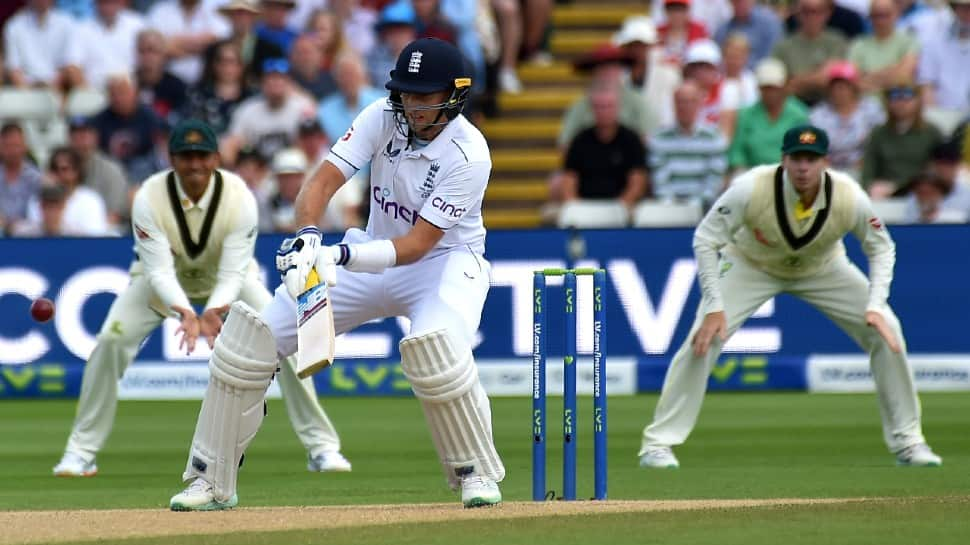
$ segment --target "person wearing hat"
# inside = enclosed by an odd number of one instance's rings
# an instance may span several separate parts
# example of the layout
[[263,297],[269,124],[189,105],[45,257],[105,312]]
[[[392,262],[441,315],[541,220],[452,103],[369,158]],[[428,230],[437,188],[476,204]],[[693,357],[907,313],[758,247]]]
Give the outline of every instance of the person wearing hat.
[[557,146],[564,151],[579,132],[594,125],[595,121],[591,98],[592,93],[607,88],[618,90],[620,94],[619,122],[645,139],[650,125],[647,106],[641,94],[629,83],[629,71],[634,62],[624,49],[609,43],[599,45],[591,52],[576,59],[573,65],[576,71],[590,76],[587,92],[570,105],[563,117],[559,134],[557,138]]
[[260,22],[256,26],[256,32],[259,37],[278,46],[285,55],[289,53],[291,45],[299,34],[288,26],[288,17],[297,4],[294,0],[261,0]]
[[[498,484],[506,473],[493,441],[490,402],[478,376],[472,347],[489,287],[490,263],[484,258],[486,234],[480,209],[492,164],[486,138],[461,114],[473,84],[462,55],[453,44],[429,38],[414,40],[402,52],[386,86],[390,96],[373,101],[355,119],[346,133],[335,141],[328,157],[304,180],[295,205],[298,231],[280,245],[276,265],[282,279],[271,304],[260,313],[241,303],[234,303],[217,342],[224,349],[213,354],[210,365],[224,367],[242,362],[251,389],[242,393],[241,402],[229,408],[219,405],[225,394],[210,388],[203,403],[183,480],[192,482],[169,502],[174,511],[229,509],[238,504],[236,464],[262,422],[244,409],[261,401],[276,366],[276,355],[289,356],[297,351],[297,302],[312,274],[327,285],[332,304],[332,329],[338,336],[376,319],[405,315],[411,322],[399,345],[401,368],[423,410],[446,483],[459,494],[464,507],[494,506],[503,500]],[[371,167],[369,192],[370,214],[366,230],[348,229],[339,244],[328,243],[317,224],[337,190],[368,163]],[[242,428],[229,428],[229,440],[222,431],[232,422],[246,423]]]
[[640,91],[647,111],[646,133],[651,134],[661,127],[673,123],[673,93],[681,81],[680,70],[658,60],[659,54],[655,47],[659,42],[657,31],[650,17],[644,16],[631,16],[625,19],[619,31],[613,36],[612,43],[623,49],[628,56],[633,59],[629,77],[633,88]]
[[779,147],[785,132],[791,127],[808,122],[808,109],[796,98],[789,96],[786,85],[786,70],[784,64],[776,58],[768,57],[759,63],[755,71],[755,77],[759,87],[760,100],[753,105],[738,111],[736,124],[728,154],[730,169],[737,170],[780,161]]
[[[671,448],[685,442],[699,415],[709,375],[726,343],[747,318],[778,294],[788,293],[820,310],[870,355],[870,366],[879,398],[884,440],[899,466],[940,466],[943,460],[930,449],[922,432],[919,402],[900,324],[887,302],[896,255],[893,241],[862,188],[851,176],[826,168],[829,140],[825,130],[802,124],[784,133],[781,163],[757,167],[738,177],[713,205],[694,233],[693,244],[702,296],[694,324],[670,365],[652,423],[643,431],[640,465],[647,468],[671,468],[680,465]],[[846,255],[843,240],[849,232],[858,239],[868,260],[868,279]]]
[[691,80],[701,89],[704,100],[700,115],[703,122],[719,127],[721,120],[721,90],[723,79],[721,68],[723,60],[719,46],[712,40],[705,38],[694,41],[689,45],[683,59],[683,67],[682,72],[685,80]]
[[402,50],[417,37],[417,16],[410,2],[406,0],[397,0],[384,7],[380,12],[378,20],[374,26],[378,39],[376,44],[367,55],[367,67],[371,83],[376,86],[382,85],[388,81],[390,71],[394,68],[397,58]]
[[[258,0],[230,0],[219,7],[219,12],[226,17],[230,24],[231,32],[227,40],[236,47],[245,71],[246,81],[251,85],[256,85],[259,81],[262,74],[262,66],[267,59],[282,58],[286,56],[284,50],[277,44],[257,34],[256,25],[261,12]],[[213,57],[219,54],[217,50],[221,42],[209,46],[205,53],[206,64],[210,66],[213,62]]]
[[267,156],[272,156],[278,151],[292,144],[295,139],[300,121],[316,112],[316,104],[303,93],[296,90],[289,74],[290,66],[286,59],[269,59],[264,63],[260,92],[242,102],[233,112],[226,135],[222,142],[221,152],[224,160],[232,163],[239,148],[246,146],[256,146]]
[[[77,413],[63,457],[53,470],[55,476],[91,477],[97,474],[96,458],[112,428],[118,397],[118,380],[135,357],[143,340],[167,318],[179,319],[180,349],[191,355],[200,336],[212,348],[230,303],[241,300],[256,308],[264,308],[272,298],[259,278],[259,269],[253,255],[257,230],[257,203],[243,180],[234,173],[219,168],[216,136],[209,126],[198,120],[186,120],[173,127],[168,145],[172,167],[148,177],[135,194],[132,210],[135,259],[130,268],[131,282],[113,303],[97,337],[97,343],[85,367]],[[318,404],[312,382],[297,379],[292,358],[280,361],[277,375],[294,429],[308,452],[310,471],[350,471],[350,465],[340,453],[340,442],[334,428]],[[208,389],[221,388],[237,391],[246,387],[238,382],[226,383],[226,376],[213,371]],[[264,414],[260,398],[258,415]]]
[[830,144],[829,163],[832,168],[845,171],[855,176],[861,171],[863,155],[866,143],[872,130],[885,122],[885,113],[881,104],[875,97],[863,93],[859,71],[850,61],[839,61],[830,64],[827,73],[829,80],[827,98],[811,110],[809,117],[812,124],[825,130],[831,135]]

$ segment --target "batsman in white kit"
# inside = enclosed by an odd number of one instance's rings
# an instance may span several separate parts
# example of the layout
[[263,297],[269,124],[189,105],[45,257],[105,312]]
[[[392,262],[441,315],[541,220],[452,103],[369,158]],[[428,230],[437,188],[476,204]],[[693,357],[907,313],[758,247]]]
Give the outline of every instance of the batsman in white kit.
[[[160,172],[146,179],[135,195],[132,210],[135,258],[130,268],[131,282],[112,304],[85,368],[77,413],[63,458],[53,469],[55,476],[90,477],[97,473],[96,456],[105,443],[113,425],[118,399],[118,382],[135,357],[144,339],[168,317],[179,318],[180,347],[191,353],[199,336],[208,339],[210,346],[223,325],[222,318],[231,303],[240,300],[252,307],[263,309],[273,298],[259,279],[254,253],[257,230],[257,203],[242,178],[218,167],[217,138],[208,124],[189,119],[173,127],[169,142],[170,159],[174,169]],[[278,378],[291,422],[309,457],[309,471],[350,471],[351,465],[340,453],[340,439],[318,402],[312,380],[298,380],[293,359],[279,362]],[[201,315],[197,315],[192,304],[205,308]]]
[[[401,53],[386,85],[391,95],[366,107],[303,186],[296,203],[300,231],[282,244],[276,263],[284,279],[271,304],[260,314],[241,302],[233,304],[212,356],[213,380],[203,403],[183,479],[192,483],[169,502],[172,510],[220,510],[237,505],[237,465],[262,421],[262,399],[279,358],[312,345],[306,335],[330,336],[330,324],[322,320],[317,332],[298,327],[297,300],[317,275],[329,291],[333,333],[340,334],[372,320],[403,315],[410,319],[410,332],[400,341],[401,367],[423,409],[448,484],[460,493],[464,507],[489,506],[502,501],[498,484],[506,472],[493,444],[490,405],[477,373],[472,347],[489,287],[490,266],[484,257],[486,233],[480,210],[492,163],[485,138],[461,113],[472,84],[456,47],[437,39],[420,39],[409,44]],[[366,231],[348,229],[340,245],[324,246],[315,223],[336,190],[369,161],[371,167],[370,210]],[[305,307],[301,299],[300,318],[326,316],[325,298]]]
[[[784,134],[782,164],[757,167],[737,178],[715,203],[695,231],[693,242],[702,297],[694,324],[668,370],[652,423],[645,428],[639,455],[641,468],[677,468],[679,464],[670,447],[684,443],[696,422],[706,390],[708,378],[726,340],[764,303],[781,292],[793,295],[819,309],[870,355],[870,366],[878,394],[884,439],[900,466],[940,466],[943,460],[930,449],[923,436],[919,403],[899,321],[887,303],[895,259],[894,243],[861,186],[847,174],[827,169],[828,137],[824,130],[808,125],[792,128]],[[858,238],[869,262],[869,279],[846,256],[843,239],[849,232]]]

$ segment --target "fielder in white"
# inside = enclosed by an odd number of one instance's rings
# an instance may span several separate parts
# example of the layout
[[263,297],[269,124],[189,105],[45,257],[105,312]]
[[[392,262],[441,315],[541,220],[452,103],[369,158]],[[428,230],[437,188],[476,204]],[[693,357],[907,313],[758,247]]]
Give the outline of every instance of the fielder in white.
[[[219,160],[215,135],[205,123],[191,120],[176,125],[169,140],[170,158],[174,169],[160,172],[148,178],[135,195],[132,212],[135,259],[130,268],[131,284],[114,300],[85,369],[76,417],[63,457],[53,470],[55,476],[88,477],[97,474],[96,457],[112,429],[118,398],[118,382],[135,357],[143,340],[168,317],[180,318],[181,346],[191,353],[199,336],[212,343],[222,326],[222,318],[231,303],[240,299],[255,308],[264,308],[273,298],[257,277],[258,269],[253,256],[257,232],[257,203],[243,180],[233,173],[217,168]],[[350,471],[351,465],[340,453],[340,441],[332,425],[318,404],[312,380],[298,380],[292,360],[280,361],[278,377],[292,425],[309,454],[309,471]],[[197,316],[192,304],[204,306],[202,314]]]
[[[461,115],[471,84],[460,53],[451,44],[435,39],[420,39],[409,44],[400,55],[387,85],[391,98],[378,100],[363,110],[314,173],[304,183],[296,203],[298,224],[305,226],[283,244],[276,263],[284,278],[271,304],[260,314],[240,302],[233,304],[211,360],[214,380],[203,404],[183,479],[192,483],[170,500],[172,510],[217,510],[236,506],[237,464],[262,421],[261,401],[278,357],[292,355],[297,349],[295,297],[302,291],[312,266],[330,286],[335,331],[338,335],[374,319],[404,315],[410,319],[411,331],[400,343],[401,366],[423,408],[445,476],[452,489],[459,489],[465,507],[499,504],[502,498],[497,484],[506,473],[492,441],[490,403],[480,383],[471,349],[489,286],[490,265],[484,258],[486,232],[480,210],[491,167],[490,153],[483,135]],[[338,188],[369,161],[371,166],[370,211],[366,232],[350,228],[338,246],[323,246],[315,224]]]
[[[828,137],[823,130],[808,125],[791,129],[784,135],[782,164],[758,167],[737,178],[716,202],[695,231],[693,243],[703,297],[690,333],[670,365],[652,423],[645,428],[639,454],[641,467],[672,468],[680,466],[670,447],[683,444],[697,421],[710,373],[726,341],[760,305],[780,293],[790,293],[820,310],[870,354],[870,365],[877,389],[885,441],[900,465],[937,466],[943,462],[926,444],[921,427],[919,403],[899,322],[887,302],[895,258],[894,243],[859,184],[844,173],[827,170]],[[846,256],[842,239],[850,232],[859,239],[869,262],[869,280]]]

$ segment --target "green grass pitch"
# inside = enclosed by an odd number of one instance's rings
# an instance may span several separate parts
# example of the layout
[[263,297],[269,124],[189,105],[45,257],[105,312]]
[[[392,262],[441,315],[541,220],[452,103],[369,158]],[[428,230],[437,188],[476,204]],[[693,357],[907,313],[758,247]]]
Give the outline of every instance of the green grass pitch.
[[[970,542],[970,433],[970,394],[923,394],[924,430],[931,445],[945,460],[943,468],[897,468],[883,445],[875,396],[786,394],[721,394],[708,396],[697,428],[688,443],[676,450],[683,467],[678,470],[641,470],[636,465],[640,434],[653,409],[657,396],[614,397],[609,400],[609,494],[611,499],[788,498],[878,497],[895,499],[854,504],[580,516],[375,526],[314,531],[232,534],[219,537],[156,538],[106,542],[131,545],[154,543],[585,543],[743,543],[747,545],[794,543],[964,544]],[[64,447],[75,404],[67,401],[0,401],[0,510],[143,508],[165,510],[169,497],[181,489],[180,477],[199,402],[122,402],[113,434],[98,460],[100,475],[91,479],[56,479],[49,473]],[[342,437],[343,451],[355,467],[350,474],[309,474],[305,468],[305,454],[291,430],[281,401],[270,401],[270,415],[248,453],[239,484],[240,507],[448,502],[457,504],[457,497],[446,488],[417,400],[403,398],[342,398],[323,401]],[[493,398],[495,438],[509,473],[501,488],[507,501],[531,499],[530,399],[526,398]],[[580,398],[579,494],[592,496],[591,399]],[[549,398],[549,487],[558,490],[561,484],[560,434],[555,417],[562,413],[560,398]]]

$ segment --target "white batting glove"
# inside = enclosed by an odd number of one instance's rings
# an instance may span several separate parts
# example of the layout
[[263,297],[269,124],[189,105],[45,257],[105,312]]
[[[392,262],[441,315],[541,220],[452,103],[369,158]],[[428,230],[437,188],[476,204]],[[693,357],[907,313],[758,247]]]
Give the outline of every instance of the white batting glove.
[[318,228],[310,226],[299,230],[295,239],[289,238],[284,241],[277,253],[276,264],[289,294],[295,299],[305,290],[307,278],[311,269],[316,265],[319,250],[321,246],[321,234]]

